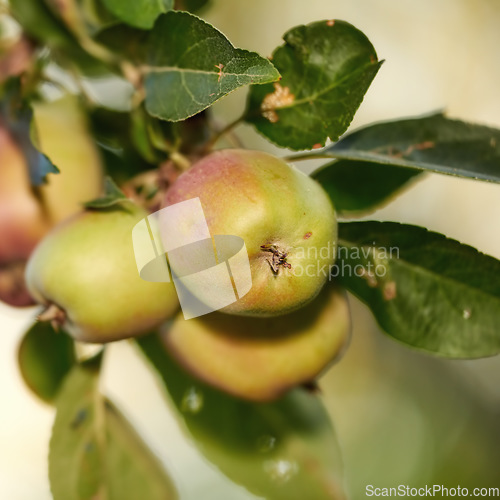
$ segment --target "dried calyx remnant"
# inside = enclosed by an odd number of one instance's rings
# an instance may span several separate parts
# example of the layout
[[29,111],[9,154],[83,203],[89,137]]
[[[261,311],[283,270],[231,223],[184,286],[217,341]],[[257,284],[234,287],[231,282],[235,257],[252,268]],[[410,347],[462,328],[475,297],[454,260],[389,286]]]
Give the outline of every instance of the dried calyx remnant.
[[57,331],[63,326],[67,318],[65,311],[57,305],[52,303],[40,314],[37,317],[38,321],[46,322],[50,322],[51,326]]
[[263,251],[268,252],[273,255],[267,260],[274,274],[278,273],[280,266],[285,267],[283,268],[291,269],[291,265],[286,261],[288,253],[281,251],[277,245],[271,244],[266,244],[259,246]]

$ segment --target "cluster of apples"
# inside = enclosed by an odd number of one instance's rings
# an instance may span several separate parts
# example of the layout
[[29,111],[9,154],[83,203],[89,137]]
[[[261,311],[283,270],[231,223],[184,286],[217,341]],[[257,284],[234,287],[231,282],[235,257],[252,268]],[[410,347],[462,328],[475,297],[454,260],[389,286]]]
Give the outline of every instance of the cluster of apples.
[[0,300],[10,305],[21,307],[33,304],[33,299],[27,291],[24,280],[25,262],[37,244],[55,225],[81,209],[81,203],[100,194],[102,187],[103,170],[97,150],[88,133],[86,121],[77,99],[71,95],[49,103],[38,103],[34,105],[34,117],[39,143],[44,152],[52,158],[53,162],[64,166],[60,175],[50,175],[49,182],[34,188],[31,183],[27,158],[6,123],[0,119]]
[[[22,157],[5,131],[0,129],[2,159],[0,175],[18,175],[23,188],[2,197],[1,217],[2,233],[12,235],[0,246],[2,266],[27,261],[25,277],[27,287],[22,300],[9,300],[20,305],[33,299],[46,307],[40,317],[60,326],[79,342],[106,343],[159,330],[165,347],[185,368],[206,382],[236,396],[257,401],[273,400],[292,387],[312,381],[344,349],[350,330],[350,316],[345,296],[320,273],[296,271],[333,264],[334,256],[331,251],[324,254],[317,250],[337,239],[337,227],[335,211],[327,195],[316,182],[283,161],[265,153],[245,150],[222,150],[209,154],[180,176],[164,195],[163,207],[199,197],[212,235],[235,235],[243,238],[247,247],[253,286],[247,295],[220,311],[186,321],[182,315],[174,285],[170,282],[150,282],[141,279],[137,271],[132,240],[132,230],[136,223],[149,214],[130,199],[101,208],[74,208],[87,198],[96,197],[102,178],[100,167],[95,170],[96,182],[91,181],[92,169],[90,163],[84,173],[72,172],[67,158],[52,158],[61,170],[59,183],[73,181],[74,188],[91,185],[85,193],[65,187],[59,192],[47,193],[45,205],[31,191],[25,168],[19,168]],[[60,203],[67,196],[73,206],[51,218],[47,214],[49,203]],[[64,147],[66,134],[59,134],[46,123],[40,130],[52,130],[55,149]],[[74,153],[74,141],[65,146]]]

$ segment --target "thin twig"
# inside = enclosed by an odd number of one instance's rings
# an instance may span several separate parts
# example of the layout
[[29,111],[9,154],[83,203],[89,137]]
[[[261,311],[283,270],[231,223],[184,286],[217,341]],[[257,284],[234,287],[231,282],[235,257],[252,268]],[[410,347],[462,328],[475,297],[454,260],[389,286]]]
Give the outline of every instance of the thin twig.
[[207,142],[206,147],[207,151],[208,150],[212,149],[215,144],[225,135],[232,131],[232,129],[244,121],[244,114],[238,118],[232,122],[231,122],[224,127],[213,135],[211,139]]
[[302,153],[296,155],[292,155],[284,157],[283,160],[287,162],[291,162],[307,160],[322,159],[333,159],[336,157],[328,153],[321,153],[308,152]]

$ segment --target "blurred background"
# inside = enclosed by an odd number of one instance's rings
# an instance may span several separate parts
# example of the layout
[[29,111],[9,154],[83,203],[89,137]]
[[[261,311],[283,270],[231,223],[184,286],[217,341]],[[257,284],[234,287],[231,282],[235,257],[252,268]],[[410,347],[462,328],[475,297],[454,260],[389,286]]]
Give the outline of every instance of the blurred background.
[[[351,296],[354,327],[351,345],[341,362],[331,368],[320,380],[324,401],[333,420],[344,456],[347,487],[353,499],[364,498],[365,486],[396,487],[401,484],[418,487],[430,484],[469,487],[500,486],[500,358],[454,362],[414,352],[381,334],[367,309]],[[494,0],[398,0],[259,0],[241,2],[214,0],[212,8],[203,14],[236,45],[268,56],[280,42],[282,34],[293,26],[321,19],[339,18],[351,22],[368,36],[384,63],[357,114],[350,129],[372,122],[446,109],[448,116],[500,127],[500,29],[500,3]],[[126,342],[113,344],[108,354],[104,384],[106,390],[130,418],[151,447],[171,471],[183,499],[247,499],[256,498],[228,480],[201,456],[182,432],[182,427],[165,403],[165,397],[148,368]],[[16,362],[16,349],[22,334],[38,310],[16,310],[0,304],[0,498],[15,500],[45,500],[51,498],[47,476],[47,452],[54,410],[31,396],[21,381]],[[387,206],[366,218],[419,224],[467,243],[500,259],[500,186],[437,175],[429,175]],[[214,106],[214,111],[223,123],[240,116],[246,93],[239,90]],[[251,128],[243,125],[237,131],[246,147],[278,152],[268,142],[257,135]],[[298,167],[311,170],[315,164],[302,164]]]

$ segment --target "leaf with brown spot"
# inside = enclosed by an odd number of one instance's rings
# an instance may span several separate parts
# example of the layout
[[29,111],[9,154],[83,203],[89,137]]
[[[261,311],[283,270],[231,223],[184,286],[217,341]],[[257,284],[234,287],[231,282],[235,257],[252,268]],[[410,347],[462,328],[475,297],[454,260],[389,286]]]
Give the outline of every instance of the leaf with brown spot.
[[420,227],[388,222],[362,222],[340,223],[339,228],[339,246],[337,268],[337,280],[350,291],[368,305],[382,329],[388,334],[401,342],[418,349],[444,356],[456,358],[474,358],[490,356],[500,353],[500,281],[494,278],[500,276],[500,261],[479,252],[473,248]]
[[252,87],[245,119],[254,125],[257,130],[277,145],[297,150],[311,148],[324,145],[327,137],[335,141],[345,132],[380,66],[373,46],[364,34],[348,23],[339,20],[316,22],[308,25],[295,27],[284,35],[285,44],[275,50],[272,57],[273,63],[283,76],[279,83]]

